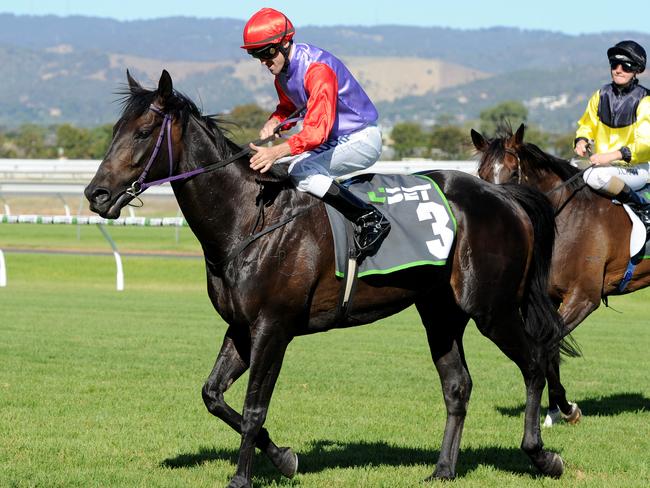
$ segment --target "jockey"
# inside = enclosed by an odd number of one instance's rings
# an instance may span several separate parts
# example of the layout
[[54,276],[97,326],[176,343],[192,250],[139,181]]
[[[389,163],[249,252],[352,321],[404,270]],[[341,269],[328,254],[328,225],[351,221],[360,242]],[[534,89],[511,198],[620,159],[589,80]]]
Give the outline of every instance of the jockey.
[[588,103],[587,108],[579,122],[574,145],[576,154],[584,158],[588,153],[588,144],[591,139],[594,143],[593,153],[589,157],[590,162],[597,166],[586,171],[584,177],[586,183],[595,190],[616,198],[620,202],[629,203],[650,231],[650,205],[638,196],[633,190],[641,189],[647,183],[650,172],[649,164],[650,158],[650,91],[639,84],[636,75],[644,71],[646,64],[646,53],[642,46],[632,40],[625,40],[608,49],[607,54],[611,69],[612,83],[606,85],[594,93]]
[[328,52],[309,44],[293,42],[294,26],[284,14],[271,8],[263,8],[252,16],[244,27],[242,48],[268,68],[275,79],[275,86],[279,100],[277,107],[260,131],[261,139],[272,135],[275,128],[298,108],[306,110],[301,131],[291,136],[283,143],[268,148],[249,144],[254,153],[250,160],[250,168],[265,173],[276,161],[289,163],[289,174],[298,190],[310,193],[333,207],[354,224],[358,256],[374,254],[390,229],[390,224],[380,211],[356,197],[346,188],[335,181],[334,177],[365,169],[377,161],[381,153],[382,137],[376,123],[378,115],[373,104],[357,81],[341,61]]

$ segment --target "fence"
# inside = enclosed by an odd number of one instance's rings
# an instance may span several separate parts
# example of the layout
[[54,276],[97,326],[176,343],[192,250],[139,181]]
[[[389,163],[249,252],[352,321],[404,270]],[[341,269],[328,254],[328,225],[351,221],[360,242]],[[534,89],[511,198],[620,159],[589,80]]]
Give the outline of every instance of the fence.
[[[116,261],[116,287],[118,291],[124,290],[124,276],[121,257],[116,244],[105,229],[105,225],[116,226],[167,226],[180,227],[185,225],[184,219],[180,217],[152,218],[136,217],[130,206],[131,217],[109,220],[94,216],[86,217],[80,215],[84,201],[83,190],[94,175],[101,161],[93,160],[44,160],[0,159],[0,200],[3,204],[4,214],[0,214],[0,224],[45,224],[96,225],[102,233],[111,247]],[[375,173],[412,173],[434,169],[459,170],[472,174],[476,174],[477,161],[454,161],[407,160],[403,161],[383,161],[376,163],[364,172]],[[61,200],[65,214],[52,216],[38,215],[12,215],[8,198],[16,195],[55,195]],[[157,196],[170,196],[174,193],[169,185],[149,188],[146,195]],[[0,287],[7,287],[6,264],[2,249],[0,249]],[[77,216],[72,215],[67,200],[72,197],[80,198]]]

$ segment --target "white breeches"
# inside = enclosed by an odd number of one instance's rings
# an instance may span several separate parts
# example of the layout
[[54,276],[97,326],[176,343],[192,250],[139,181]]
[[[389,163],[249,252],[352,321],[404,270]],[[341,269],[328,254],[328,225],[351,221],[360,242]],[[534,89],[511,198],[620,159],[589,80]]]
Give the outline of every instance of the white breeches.
[[650,163],[642,163],[631,166],[597,166],[586,170],[583,176],[585,183],[596,191],[606,190],[612,177],[616,176],[634,190],[640,189],[647,183],[650,176]]
[[320,198],[324,196],[334,178],[367,168],[378,160],[382,150],[382,137],[379,128],[375,126],[368,126],[361,130],[326,142],[314,149],[298,155],[279,159],[276,163],[289,163],[289,173],[298,190],[308,192]]

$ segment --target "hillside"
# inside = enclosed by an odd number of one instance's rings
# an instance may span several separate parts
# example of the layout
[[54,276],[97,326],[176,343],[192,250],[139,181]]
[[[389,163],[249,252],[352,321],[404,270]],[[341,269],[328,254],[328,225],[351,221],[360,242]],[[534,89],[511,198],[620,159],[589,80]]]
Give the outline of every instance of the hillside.
[[[21,16],[0,14],[0,61],[3,67],[3,89],[0,93],[0,125],[13,126],[28,122],[44,124],[70,122],[80,125],[94,125],[114,121],[119,111],[116,92],[124,84],[126,67],[147,86],[153,86],[163,67],[172,74],[177,88],[186,93],[208,112],[224,112],[239,104],[255,102],[267,108],[273,107],[275,96],[268,73],[239,49],[243,20],[175,18],[125,22],[89,17]],[[399,26],[358,27],[307,27],[299,28],[298,39],[326,47],[345,60],[379,107],[383,124],[390,125],[398,120],[414,119],[431,122],[444,115],[460,122],[476,117],[482,109],[510,99],[523,101],[529,107],[531,120],[546,128],[562,130],[572,126],[589,94],[608,79],[604,50],[618,40],[631,37],[650,47],[650,34],[606,33],[595,35],[571,36],[549,31],[527,31],[509,28],[462,30],[436,27],[418,28]]]

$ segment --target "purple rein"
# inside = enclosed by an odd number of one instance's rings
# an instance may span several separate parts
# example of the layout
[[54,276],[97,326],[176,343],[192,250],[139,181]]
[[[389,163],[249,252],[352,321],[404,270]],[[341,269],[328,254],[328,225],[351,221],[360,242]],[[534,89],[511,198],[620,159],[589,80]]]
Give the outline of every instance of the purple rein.
[[[196,175],[212,171],[216,169],[224,167],[245,155],[250,153],[251,149],[247,146],[237,153],[225,160],[200,167],[190,171],[175,175],[172,175],[174,167],[171,135],[172,115],[165,113],[151,104],[149,109],[154,112],[163,117],[161,129],[153,151],[143,171],[138,180],[132,183],[131,187],[125,192],[135,198],[147,189],[147,188],[182,179],[186,179]],[[167,133],[168,158],[169,162],[169,176],[162,179],[146,182],[144,181],[150,169],[158,154],[164,138]],[[302,117],[293,117],[300,113],[303,109],[297,109],[286,119],[278,124],[272,135],[264,139],[253,141],[253,144],[260,145],[273,141],[283,127],[289,124],[294,123],[302,119]]]

